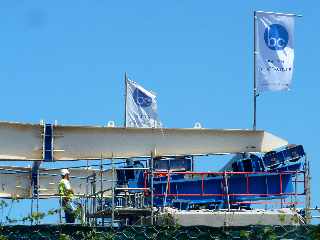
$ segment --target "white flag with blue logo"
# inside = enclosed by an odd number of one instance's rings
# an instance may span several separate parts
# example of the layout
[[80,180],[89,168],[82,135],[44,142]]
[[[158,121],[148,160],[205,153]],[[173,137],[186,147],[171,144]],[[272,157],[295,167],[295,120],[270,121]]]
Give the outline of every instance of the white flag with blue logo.
[[161,127],[161,124],[158,118],[157,110],[157,106],[156,95],[153,93],[144,89],[144,88],[131,80],[127,80],[127,84],[126,115],[126,127],[140,127],[144,128],[155,127]]
[[256,12],[256,17],[255,21],[256,27],[255,37],[256,41],[256,76],[257,90],[258,92],[267,91],[272,91],[289,90],[292,80],[294,56],[293,38],[294,24],[294,16],[292,15],[277,14],[261,12]]

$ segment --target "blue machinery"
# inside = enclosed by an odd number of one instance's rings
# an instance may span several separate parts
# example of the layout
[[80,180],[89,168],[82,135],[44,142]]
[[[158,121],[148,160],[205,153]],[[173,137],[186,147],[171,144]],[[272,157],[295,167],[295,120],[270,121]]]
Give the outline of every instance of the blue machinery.
[[299,175],[303,175],[304,171],[301,168],[302,163],[299,159],[305,156],[303,147],[300,145],[279,151],[268,153],[261,157],[251,154],[247,157],[237,160],[232,163],[232,167],[225,172],[171,172],[160,172],[154,180],[154,193],[157,205],[171,205],[182,200],[194,206],[207,203],[208,207],[221,208],[240,207],[238,206],[245,203],[248,207],[248,203],[261,200],[279,199],[284,200],[290,196],[305,195],[304,191],[299,193],[293,184]]
[[[278,204],[282,206],[296,207],[305,202],[299,202],[300,197],[308,197],[308,162],[303,147],[299,145],[294,145],[278,151],[274,151],[264,154],[244,154],[236,159],[222,172],[193,172],[193,157],[167,157],[146,159],[145,164],[140,160],[127,160],[125,166],[114,170],[117,176],[112,199],[105,199],[101,206],[92,216],[103,218],[112,215],[112,219],[118,218],[135,219],[139,215],[153,214],[147,206],[161,207],[168,206],[184,210],[205,208],[210,209],[237,209],[242,208],[249,209],[256,204]],[[128,208],[131,208],[132,215],[130,215]]]

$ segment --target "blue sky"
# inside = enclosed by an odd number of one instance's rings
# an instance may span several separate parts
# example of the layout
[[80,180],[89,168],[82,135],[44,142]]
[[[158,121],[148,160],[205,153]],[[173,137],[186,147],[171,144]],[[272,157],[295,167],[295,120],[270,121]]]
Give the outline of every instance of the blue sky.
[[[266,130],[286,139],[291,143],[303,144],[311,162],[313,182],[313,204],[319,203],[320,193],[317,188],[320,177],[317,173],[320,158],[318,138],[320,116],[317,97],[320,85],[317,77],[320,35],[318,28],[320,3],[315,1],[311,4],[304,1],[140,1],[69,0],[42,1],[7,0],[0,2],[1,55],[0,60],[0,77],[2,86],[0,119],[4,121],[37,122],[41,119],[50,122],[56,120],[61,124],[89,124],[102,125],[113,119],[117,125],[123,125],[124,107],[124,71],[128,72],[129,77],[158,93],[158,105],[160,118],[166,127],[191,127],[198,121],[206,128],[252,128],[253,46],[253,10],[260,10],[303,14],[303,18],[296,19],[295,38],[295,65],[292,90],[288,92],[266,92],[258,98],[257,128]],[[212,169],[218,164],[211,160],[199,162],[200,169]]]

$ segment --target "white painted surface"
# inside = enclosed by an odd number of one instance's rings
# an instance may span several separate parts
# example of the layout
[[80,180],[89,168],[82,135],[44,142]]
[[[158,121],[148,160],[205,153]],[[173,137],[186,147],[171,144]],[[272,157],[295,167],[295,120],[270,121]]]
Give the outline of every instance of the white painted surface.
[[[167,155],[191,155],[225,153],[252,152],[266,152],[279,147],[287,145],[286,141],[267,132],[263,131],[241,130],[203,129],[162,129],[158,128],[154,129],[150,128],[113,128],[94,126],[54,126],[54,136],[53,144],[55,160],[101,159],[101,156],[108,158],[114,157],[119,158],[145,156],[149,156],[153,151],[156,156]],[[43,126],[27,124],[0,122],[0,160],[10,159],[11,160],[42,160],[42,135]]]
[[41,159],[42,157],[42,137],[41,135],[43,127],[38,124],[24,124],[16,123],[0,122],[0,159],[16,160]]
[[55,128],[55,133],[64,136],[55,139],[55,147],[64,151],[55,153],[55,159],[59,160],[66,159],[99,159],[102,155],[107,158],[119,157],[149,156],[155,149],[158,156],[169,155],[188,155],[245,152],[261,152],[270,151],[276,147],[285,146],[287,142],[269,133],[262,131],[236,130],[193,129],[177,129],[123,128],[80,127],[62,127],[59,126]]
[[267,210],[259,209],[251,210],[223,211],[201,210],[180,211],[175,209],[169,208],[165,208],[164,216],[169,213],[173,218],[178,225],[185,226],[207,226],[211,227],[234,226],[263,225],[300,225],[302,217],[296,212],[290,209],[283,209]]

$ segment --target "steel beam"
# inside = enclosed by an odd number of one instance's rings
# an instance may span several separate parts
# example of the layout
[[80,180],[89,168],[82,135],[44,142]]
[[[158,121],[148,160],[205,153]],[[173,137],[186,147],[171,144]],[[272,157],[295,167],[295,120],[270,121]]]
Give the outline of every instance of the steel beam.
[[[287,145],[287,141],[282,139],[262,130],[252,131],[252,130],[206,129],[146,128],[122,128],[95,126],[58,126],[54,125],[52,130],[54,133],[52,141],[53,160],[74,160],[89,159],[112,158],[121,158],[150,156],[150,152],[157,148],[157,153],[155,157],[162,156],[195,155],[227,153],[252,152],[266,152]],[[43,141],[41,134],[43,127],[39,124],[28,124],[0,122],[0,160],[43,160]]]

